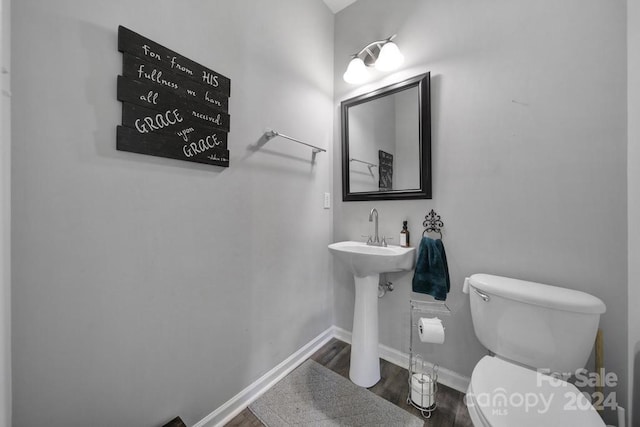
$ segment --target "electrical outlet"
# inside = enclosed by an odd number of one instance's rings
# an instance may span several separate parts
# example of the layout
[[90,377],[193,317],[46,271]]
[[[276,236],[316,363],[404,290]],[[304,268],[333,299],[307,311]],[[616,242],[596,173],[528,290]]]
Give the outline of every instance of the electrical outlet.
[[326,192],[324,194],[324,205],[323,203],[324,209],[330,209],[331,205],[331,197],[330,193]]

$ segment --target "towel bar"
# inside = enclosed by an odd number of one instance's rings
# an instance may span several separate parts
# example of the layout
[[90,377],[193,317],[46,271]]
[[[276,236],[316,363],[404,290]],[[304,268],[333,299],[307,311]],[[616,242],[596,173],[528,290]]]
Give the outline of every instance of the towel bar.
[[267,140],[267,141],[278,136],[312,148],[314,154],[321,152],[326,152],[326,149],[321,148],[292,137],[283,134],[274,130],[268,129],[264,132],[264,136]]

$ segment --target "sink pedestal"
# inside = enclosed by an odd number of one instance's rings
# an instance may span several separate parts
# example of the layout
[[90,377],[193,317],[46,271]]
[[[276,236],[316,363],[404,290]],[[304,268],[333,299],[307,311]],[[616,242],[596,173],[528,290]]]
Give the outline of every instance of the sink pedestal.
[[363,242],[349,241],[332,243],[328,247],[332,254],[345,265],[353,275],[355,282],[355,300],[350,369],[349,378],[356,384],[363,387],[371,387],[380,380],[380,367],[378,351],[378,294],[379,274],[383,273],[413,270],[415,263],[415,249],[390,245],[386,246],[372,246]]
[[355,282],[355,302],[353,323],[351,357],[349,376],[352,382],[363,387],[371,387],[380,380],[380,367],[378,351],[378,292],[379,274],[363,277],[354,276]]

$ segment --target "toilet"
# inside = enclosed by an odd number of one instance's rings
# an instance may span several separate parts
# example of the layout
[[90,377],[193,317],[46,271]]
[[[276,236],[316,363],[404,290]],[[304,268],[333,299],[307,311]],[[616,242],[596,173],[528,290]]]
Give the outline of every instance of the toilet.
[[565,380],[579,369],[584,368],[592,350],[601,314],[606,310],[605,304],[598,298],[584,292],[515,279],[485,274],[475,274],[466,279],[463,291],[469,294],[473,327],[479,340],[493,355],[484,356],[474,368],[465,398],[474,427],[582,426],[606,426],[593,406],[577,387]]

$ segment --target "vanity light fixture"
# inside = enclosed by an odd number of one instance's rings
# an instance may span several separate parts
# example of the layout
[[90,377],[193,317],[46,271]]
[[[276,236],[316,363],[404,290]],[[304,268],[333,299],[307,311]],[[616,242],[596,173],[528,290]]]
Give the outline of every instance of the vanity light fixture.
[[390,71],[398,68],[404,61],[404,57],[396,44],[392,41],[396,36],[395,34],[384,40],[375,41],[367,45],[357,53],[353,55],[346,71],[342,77],[347,83],[356,84],[362,83],[368,79],[369,75],[366,67],[374,67],[381,71]]

